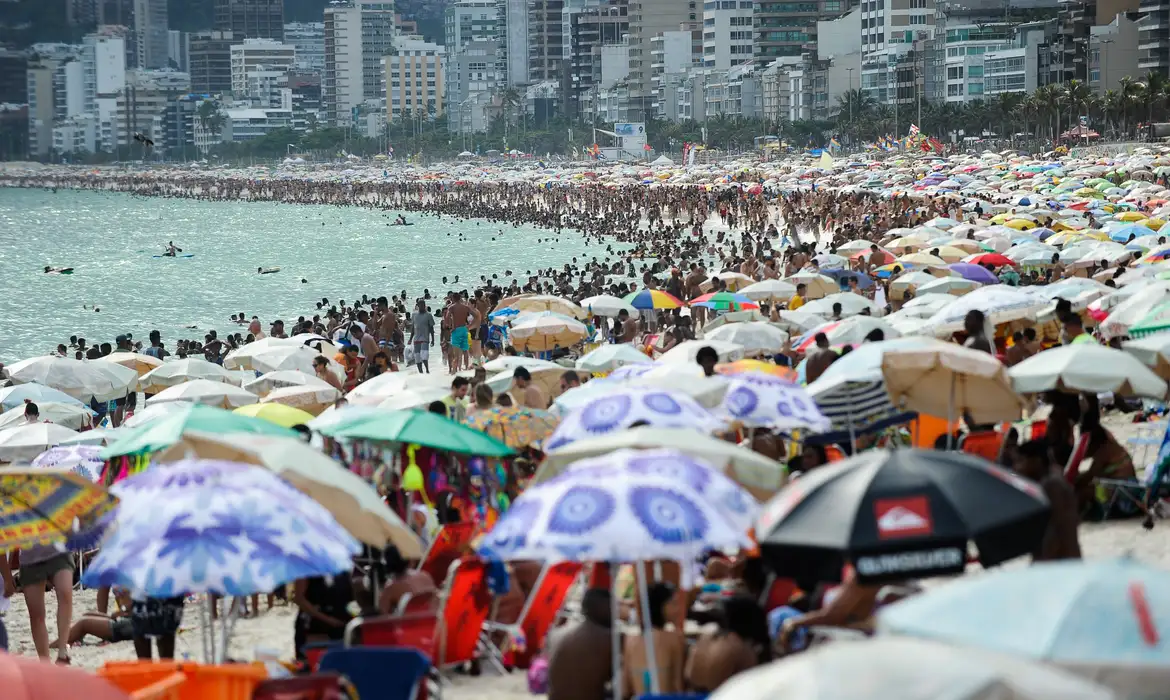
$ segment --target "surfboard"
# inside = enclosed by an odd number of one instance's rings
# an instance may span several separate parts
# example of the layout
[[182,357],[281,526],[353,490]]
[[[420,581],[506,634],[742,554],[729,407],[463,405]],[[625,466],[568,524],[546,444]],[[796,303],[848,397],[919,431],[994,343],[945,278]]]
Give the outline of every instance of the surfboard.
[[192,258],[196,254],[184,254],[175,256],[159,255],[153,255],[154,258],[166,258],[170,257],[183,258]]

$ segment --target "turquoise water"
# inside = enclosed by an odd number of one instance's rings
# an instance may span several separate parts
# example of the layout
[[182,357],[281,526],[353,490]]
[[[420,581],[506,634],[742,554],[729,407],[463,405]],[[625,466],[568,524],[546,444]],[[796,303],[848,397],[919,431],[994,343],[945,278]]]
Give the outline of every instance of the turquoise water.
[[[567,263],[575,255],[604,256],[604,247],[586,245],[579,233],[562,233],[556,242],[535,242],[553,235],[535,227],[510,228],[483,222],[427,217],[405,212],[412,227],[387,227],[384,212],[359,208],[261,203],[232,203],[137,197],[116,193],[0,189],[0,360],[7,362],[49,352],[75,334],[94,342],[112,342],[116,335],[128,332],[145,342],[150,329],[159,329],[168,348],[179,338],[201,338],[211,328],[224,332],[240,330],[227,319],[236,312],[259,316],[264,323],[315,312],[315,301],[394,295],[406,289],[410,297],[478,284],[480,274],[516,273]],[[194,258],[155,258],[169,239]],[[45,265],[75,268],[71,276],[43,274]],[[281,266],[279,274],[258,275],[257,267]],[[460,284],[442,285],[444,275],[452,280],[459,274]]]

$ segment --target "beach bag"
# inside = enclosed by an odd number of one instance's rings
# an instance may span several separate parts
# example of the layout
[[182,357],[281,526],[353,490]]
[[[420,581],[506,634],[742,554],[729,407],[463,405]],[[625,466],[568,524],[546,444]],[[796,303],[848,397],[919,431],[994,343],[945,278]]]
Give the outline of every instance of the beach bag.
[[529,692],[534,695],[546,695],[549,689],[548,676],[548,661],[546,657],[541,656],[534,659],[528,669],[527,674],[527,681]]
[[415,355],[413,345],[406,345],[403,351],[404,364],[409,366],[410,365],[417,364],[415,359]]

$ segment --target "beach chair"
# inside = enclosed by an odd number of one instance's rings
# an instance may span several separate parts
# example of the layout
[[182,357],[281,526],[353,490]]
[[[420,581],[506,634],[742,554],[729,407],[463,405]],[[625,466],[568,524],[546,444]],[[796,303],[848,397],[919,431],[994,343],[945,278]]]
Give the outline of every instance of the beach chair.
[[475,533],[475,524],[471,522],[460,522],[444,525],[435,536],[424,555],[418,568],[431,576],[437,586],[442,586],[453,563],[460,559],[469,547]]
[[313,642],[307,643],[304,647],[305,662],[309,669],[315,672],[319,666],[320,660],[330,649],[343,647],[343,643],[333,641],[331,642]]
[[430,660],[420,652],[414,649],[379,647],[355,647],[330,650],[321,661],[321,672],[335,672],[350,680],[361,700],[426,700],[427,692],[425,679],[430,668]]
[[434,593],[427,592],[418,594],[406,593],[401,596],[395,610],[395,615],[402,616],[418,613],[426,613],[433,610],[437,597]]
[[341,674],[334,672],[265,680],[256,687],[252,695],[252,700],[344,700],[349,697],[345,685],[349,683]]
[[546,566],[542,569],[532,590],[528,596],[515,623],[509,624],[486,623],[489,632],[501,632],[505,635],[497,648],[500,655],[506,654],[510,646],[522,636],[525,642],[525,650],[514,655],[515,667],[526,668],[530,661],[542,648],[548,632],[557,620],[570,589],[582,571],[583,566],[575,562],[562,562],[551,566]]
[[435,666],[442,669],[484,658],[488,659],[502,673],[506,672],[499,660],[491,653],[483,629],[492,607],[492,595],[487,583],[487,563],[477,559],[465,558],[452,563],[445,587],[437,631]]
[[961,436],[958,443],[958,450],[965,453],[981,457],[994,463],[998,461],[1005,435],[993,430],[967,433]]

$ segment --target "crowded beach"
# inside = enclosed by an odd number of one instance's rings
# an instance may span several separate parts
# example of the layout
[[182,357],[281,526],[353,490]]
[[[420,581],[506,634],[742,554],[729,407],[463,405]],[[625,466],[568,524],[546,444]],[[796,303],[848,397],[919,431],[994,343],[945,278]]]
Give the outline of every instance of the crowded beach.
[[436,215],[494,227],[542,226],[551,245],[568,230],[583,235],[598,254],[545,269],[475,270],[421,289],[365,289],[272,319],[225,308],[223,328],[177,339],[146,326],[101,339],[83,330],[0,372],[0,571],[4,585],[0,665],[34,698],[86,691],[99,698],[306,697],[413,698],[422,694],[563,700],[648,697],[937,698],[1133,698],[1168,697],[1170,604],[1161,502],[1170,455],[1165,406],[1170,378],[1170,151],[1142,149],[1117,155],[1000,153],[740,161],[708,166],[601,164],[460,164],[429,167],[80,169],[19,164],[0,170],[0,185],[151,197],[381,208],[389,226]]

